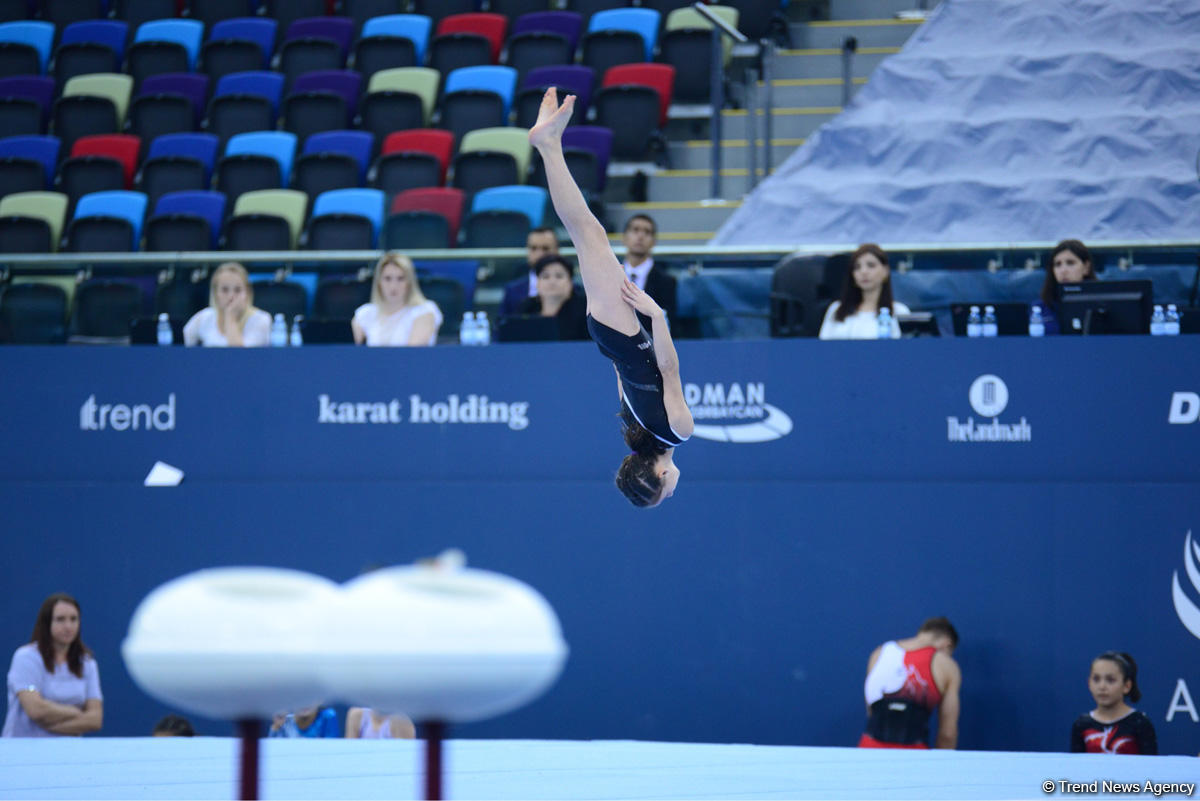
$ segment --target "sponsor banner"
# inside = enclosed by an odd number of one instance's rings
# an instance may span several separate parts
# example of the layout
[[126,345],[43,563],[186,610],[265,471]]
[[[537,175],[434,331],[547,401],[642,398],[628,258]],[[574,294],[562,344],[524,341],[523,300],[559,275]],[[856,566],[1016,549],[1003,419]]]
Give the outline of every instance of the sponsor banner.
[[[3,432],[0,480],[140,480],[157,460],[177,466],[192,480],[374,479],[382,475],[420,479],[483,477],[608,481],[625,451],[617,418],[619,402],[611,366],[590,343],[496,345],[488,348],[374,349],[335,346],[233,351],[193,348],[0,348],[0,414],[13,423]],[[1200,479],[1188,426],[1200,418],[1200,397],[1187,386],[1200,372],[1200,349],[1143,337],[906,341],[891,349],[866,343],[801,340],[679,343],[685,396],[695,420],[695,435],[675,455],[687,479],[794,480],[990,480],[1187,481]]]

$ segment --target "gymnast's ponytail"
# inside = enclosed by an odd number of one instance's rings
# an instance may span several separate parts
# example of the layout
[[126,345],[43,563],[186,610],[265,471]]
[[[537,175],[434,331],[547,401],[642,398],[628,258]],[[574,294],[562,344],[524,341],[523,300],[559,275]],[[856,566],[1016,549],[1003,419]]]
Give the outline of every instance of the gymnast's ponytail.
[[663,483],[661,477],[656,474],[655,466],[658,456],[668,450],[654,435],[638,423],[626,407],[622,406],[620,416],[625,444],[631,451],[622,461],[616,476],[616,485],[631,503],[642,508],[654,505],[660,499]]

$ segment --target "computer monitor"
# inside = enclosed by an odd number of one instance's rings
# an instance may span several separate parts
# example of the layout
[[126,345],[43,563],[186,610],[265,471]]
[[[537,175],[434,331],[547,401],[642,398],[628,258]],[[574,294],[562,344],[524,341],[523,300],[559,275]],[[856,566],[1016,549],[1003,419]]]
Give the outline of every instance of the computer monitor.
[[1059,287],[1057,314],[1061,334],[1097,335],[1102,334],[1148,334],[1154,296],[1150,280],[1101,281],[1097,280],[1079,283],[1063,284]]
[[941,335],[935,316],[929,312],[911,312],[907,314],[897,314],[896,319],[899,325],[903,338],[928,337],[937,337]]
[[553,317],[545,317],[538,315],[516,315],[501,318],[496,330],[496,342],[520,342],[557,341],[560,337],[560,329],[558,320]]

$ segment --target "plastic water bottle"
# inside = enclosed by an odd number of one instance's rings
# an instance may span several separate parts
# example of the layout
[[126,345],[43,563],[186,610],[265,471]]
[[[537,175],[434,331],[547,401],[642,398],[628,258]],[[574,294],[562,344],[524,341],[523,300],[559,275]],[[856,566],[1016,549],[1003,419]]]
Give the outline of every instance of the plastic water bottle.
[[877,339],[892,339],[892,323],[893,319],[889,307],[883,307],[878,311],[877,320]]
[[289,345],[295,347],[299,347],[303,345],[303,341],[301,329],[301,323],[303,319],[303,315],[296,315],[293,319],[289,340]]
[[1180,317],[1177,308],[1175,304],[1168,304],[1165,315],[1165,319],[1163,327],[1163,334],[1169,336],[1178,336],[1180,333]]
[[1153,311],[1150,323],[1150,334],[1154,336],[1159,336],[1165,333],[1166,320],[1163,308],[1161,304],[1154,304]]
[[160,313],[158,317],[157,328],[157,343],[161,346],[169,346],[174,344],[173,332],[169,320],[167,313]]
[[460,344],[466,346],[474,345],[476,337],[475,316],[473,311],[464,311],[460,327]]
[[478,311],[476,314],[476,327],[475,344],[485,346],[490,345],[491,337],[491,332],[490,323],[486,311]]
[[283,313],[275,313],[270,333],[270,345],[273,347],[283,347],[287,345],[288,339],[288,332],[286,322]]
[[1044,319],[1042,313],[1042,307],[1038,304],[1033,304],[1031,308],[1028,327],[1028,335],[1031,337],[1043,337],[1045,333]]
[[980,310],[979,306],[971,305],[969,313],[966,328],[967,337],[980,337],[982,334],[982,328]]
[[981,328],[981,335],[984,337],[996,337],[998,334],[998,328],[994,306],[986,305],[984,311]]

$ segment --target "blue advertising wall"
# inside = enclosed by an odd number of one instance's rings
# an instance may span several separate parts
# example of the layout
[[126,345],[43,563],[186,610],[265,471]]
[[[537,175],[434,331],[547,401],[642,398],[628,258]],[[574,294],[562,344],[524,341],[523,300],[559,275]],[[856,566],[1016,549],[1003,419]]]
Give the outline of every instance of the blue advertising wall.
[[[1167,754],[1200,752],[1200,545],[1185,553],[1189,532],[1199,532],[1200,356],[1190,339],[1117,338],[829,343],[802,340],[680,343],[684,380],[700,434],[676,453],[683,477],[676,496],[657,510],[634,510],[610,484],[620,457],[615,379],[590,343],[395,350],[332,347],[276,350],[0,348],[0,503],[6,591],[0,595],[0,641],[9,650],[26,641],[39,601],[50,592],[67,589],[83,602],[84,636],[99,658],[106,702],[105,734],[142,735],[166,709],[136,689],[121,664],[119,647],[133,609],[153,586],[200,567],[248,563],[294,567],[346,581],[371,565],[404,562],[460,546],[472,565],[509,574],[535,586],[556,608],[572,651],[562,678],[542,699],[517,712],[455,731],[469,737],[620,739],[847,745],[862,731],[862,678],[868,653],[882,640],[911,634],[928,615],[946,614],[959,626],[964,680],[960,748],[1065,751],[1072,719],[1092,706],[1085,679],[1090,657],[1109,648],[1129,650],[1141,664],[1142,703]],[[145,488],[141,481],[158,459],[185,471],[179,488]],[[201,721],[202,732],[228,733],[221,722]]]

